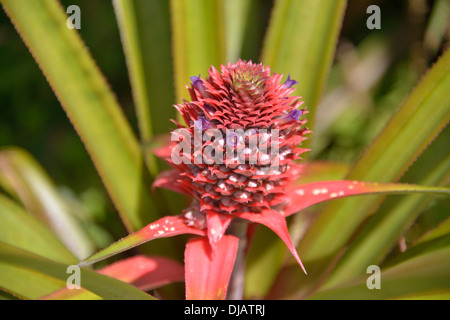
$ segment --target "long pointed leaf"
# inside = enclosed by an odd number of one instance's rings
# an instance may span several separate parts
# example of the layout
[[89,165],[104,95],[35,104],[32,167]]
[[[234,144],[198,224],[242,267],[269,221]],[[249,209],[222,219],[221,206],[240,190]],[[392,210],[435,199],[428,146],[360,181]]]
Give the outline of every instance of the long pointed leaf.
[[112,244],[104,249],[96,253],[79,264],[81,266],[89,265],[130,249],[147,242],[155,239],[176,236],[174,235],[187,234],[206,235],[206,231],[191,227],[185,224],[183,216],[169,216],[160,219],[133,233]]
[[[97,271],[99,273],[122,281],[132,285],[141,290],[147,291],[169,283],[184,280],[184,269],[182,265],[167,258],[141,255],[138,255],[133,257],[118,261]],[[48,300],[60,300],[75,299],[80,300],[93,299],[97,296],[85,289],[71,290],[66,287],[41,298]]]
[[417,244],[437,238],[441,236],[450,234],[450,218],[448,218],[448,219],[442,222],[439,226],[423,235],[416,243]]
[[104,183],[128,230],[132,231],[157,218],[157,210],[150,196],[150,188],[141,150],[130,126],[127,122],[114,95],[75,30],[68,29],[66,25],[66,17],[62,8],[56,0],[40,1],[26,0],[20,1],[0,0],[5,10],[39,65],[71,121],[84,143]]
[[[0,261],[0,271],[2,275],[0,278],[0,291],[4,290],[19,299],[30,300],[39,299],[41,296],[46,295],[65,286],[65,282],[31,270],[8,264],[3,261]],[[91,294],[94,298],[99,296]]]
[[381,279],[381,289],[368,290],[366,283],[368,275],[358,283],[332,290],[320,292],[312,296],[311,299],[386,299],[405,298],[411,295],[414,296],[431,292],[448,291],[450,287],[450,237],[446,236],[436,240],[431,243],[425,243],[419,248],[412,249],[408,250],[399,257],[399,261],[391,266],[381,266],[380,281]]
[[231,62],[236,62],[241,56],[242,49],[244,44],[244,39],[246,28],[248,25],[250,13],[255,6],[254,0],[226,0],[224,4],[226,33],[227,55],[227,60]]
[[[248,298],[261,298],[266,296],[284,262],[286,247],[274,233],[266,228],[257,228],[250,246],[246,260],[245,296]],[[340,163],[322,162],[316,161],[303,164],[300,178],[295,182],[299,184],[304,184],[317,181],[338,180],[343,179],[348,170],[348,166]],[[302,216],[295,216],[294,219],[302,219]],[[291,224],[291,236],[294,237],[292,233],[293,229]]]
[[172,39],[175,75],[175,88],[177,103],[181,97],[187,98],[188,91],[184,88],[189,82],[189,77],[200,74],[206,77],[209,66],[214,65],[217,69],[221,63],[225,63],[226,54],[225,37],[225,32],[223,18],[223,4],[222,0],[215,1],[203,0],[194,1],[180,0],[171,0],[171,15],[173,35]]
[[[355,278],[364,273],[367,266],[374,264],[380,264],[395,244],[397,244],[399,239],[423,211],[433,197],[425,194],[420,194],[414,196],[404,197],[396,201],[392,204],[393,201],[388,201],[381,207],[379,211],[363,229],[351,245],[328,280],[326,286],[331,288],[332,286]],[[442,154],[441,151],[448,143],[448,134],[439,136],[439,137],[409,171],[408,173],[424,167],[428,163],[433,165],[420,183],[422,185],[440,185],[445,186],[450,180],[450,154]],[[435,161],[429,162],[428,157]]]
[[[169,120],[175,117],[175,110],[172,106],[175,101],[171,53],[170,30],[169,2],[165,0],[148,1],[144,0],[114,0],[114,6],[121,33],[135,104],[141,141],[145,144],[156,134],[166,133],[170,124]],[[153,155],[149,155],[148,163],[153,175],[157,173],[156,161]]]
[[[24,270],[29,270],[60,281],[63,285],[67,281],[70,274],[67,273],[68,265],[61,264],[44,258],[26,251],[0,242],[0,265],[14,266]],[[80,283],[82,287],[92,292],[105,299],[143,299],[148,300],[153,298],[153,297],[135,288],[120,281],[110,278],[87,269],[80,269]],[[32,287],[36,283],[31,282],[27,284]],[[14,277],[14,274],[4,275]]]
[[40,255],[49,259],[64,263],[76,263],[77,259],[73,255],[45,226],[32,215],[27,213],[18,205],[0,193],[0,242],[16,246],[17,247]]
[[53,183],[40,166],[25,150],[11,148],[0,151],[0,170],[8,179],[21,199],[28,212],[33,213],[43,221],[79,259],[85,258],[93,253],[94,246],[81,226],[69,210],[69,206],[65,201],[58,193]]
[[[349,181],[344,180],[342,181],[326,181],[314,182],[297,186],[290,191],[291,195],[290,199],[291,203],[284,210],[286,216],[290,215],[315,204],[330,200],[351,196],[367,194],[386,193],[409,193],[413,192],[432,193],[446,195],[450,195],[450,189],[439,187],[430,187],[406,184],[368,183],[370,182]],[[342,223],[337,230],[342,230]],[[338,238],[334,232],[334,239]]]
[[[344,197],[375,193],[416,193],[418,192],[450,195],[450,189],[441,187],[431,187],[403,184],[390,184],[374,183],[351,181],[321,181],[297,186],[292,192],[291,200],[292,204],[285,209],[287,215],[307,207],[321,202]],[[306,276],[297,271],[298,265],[291,265],[287,266],[280,272],[275,284],[270,293],[270,298],[295,298],[307,296],[316,289],[318,284],[330,271],[340,257],[339,255],[330,256],[322,256],[311,258],[311,252],[306,256],[308,260],[304,259],[304,254],[302,250],[308,250],[304,247],[299,245],[305,267],[312,271]],[[348,220],[339,220],[335,219],[324,232],[329,232],[331,239],[327,246],[333,246],[335,242],[339,242],[352,228],[350,221],[361,219],[357,216],[358,210],[352,210],[346,218]]]
[[[113,2],[118,22],[128,68],[128,71],[134,98],[136,114],[139,126],[140,140],[144,148],[144,157],[153,178],[160,171],[161,165],[152,152],[147,152],[148,147],[152,142],[155,135],[167,133],[171,125],[170,119],[176,119],[176,114],[174,106],[175,98],[172,59],[169,1],[165,0],[148,1],[144,0],[117,0]],[[180,196],[160,190],[156,190],[155,198],[165,199],[164,205],[172,210],[171,212],[179,212],[183,209],[178,204],[183,201]]]
[[275,4],[266,37],[262,54],[262,63],[270,65],[272,70],[277,73],[290,74],[293,79],[299,81],[298,94],[303,96],[309,111],[309,128],[313,130],[315,110],[326,83],[327,77],[330,70],[346,4],[345,0],[330,1],[326,0],[278,0]]
[[[397,180],[450,120],[450,97],[448,93],[450,89],[450,50],[447,50],[443,57],[435,64],[387,125],[384,130],[356,164],[346,178],[354,180],[385,182]],[[301,243],[299,249],[304,252],[306,260],[316,260],[328,256],[336,256],[353,234],[356,229],[365,218],[373,212],[380,200],[379,196],[371,199],[361,198],[348,199],[331,203],[308,231]],[[339,232],[338,237],[330,230],[338,230],[345,220],[347,232]]]

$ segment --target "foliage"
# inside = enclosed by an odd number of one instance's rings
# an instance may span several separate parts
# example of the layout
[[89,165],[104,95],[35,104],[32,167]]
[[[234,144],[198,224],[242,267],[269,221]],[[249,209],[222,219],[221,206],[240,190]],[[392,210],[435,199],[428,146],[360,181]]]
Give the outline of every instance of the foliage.
[[[246,0],[114,0],[112,5],[88,1],[0,0],[10,22],[0,16],[0,31],[15,27],[58,100],[52,98],[37,68],[14,32],[6,32],[0,59],[7,62],[0,80],[1,117],[0,131],[0,299],[151,299],[156,296],[167,299],[208,299],[228,297],[286,299],[387,299],[416,298],[447,299],[450,293],[449,183],[450,58],[448,43],[450,4],[446,1],[378,1],[382,14],[382,30],[368,30],[365,24],[368,1],[288,0],[268,1]],[[244,237],[226,234],[217,245],[216,257],[208,251],[207,231],[186,226],[180,213],[190,205],[189,198],[170,191],[154,190],[152,184],[168,166],[156,158],[153,152],[166,143],[165,135],[175,128],[169,119],[182,120],[171,106],[189,98],[188,85],[192,76],[207,76],[209,67],[235,62],[240,58],[269,65],[273,72],[299,80],[296,93],[303,96],[308,112],[309,139],[303,143],[309,148],[293,197],[296,206],[289,207],[282,219],[265,216],[247,218],[265,226],[251,227]],[[67,29],[65,7],[75,2],[82,10],[82,30]],[[67,266],[81,265],[81,290],[66,290]],[[381,266],[382,290],[367,289],[367,266]],[[297,259],[297,251],[308,273],[304,273],[292,255],[288,255],[283,240]],[[245,274],[244,285],[234,287],[238,272]],[[339,198],[344,187],[349,197],[331,200],[322,190]],[[195,237],[173,237],[187,232]],[[33,85],[25,80],[32,73]],[[118,31],[112,18],[115,13]],[[120,56],[122,44],[125,60]]]

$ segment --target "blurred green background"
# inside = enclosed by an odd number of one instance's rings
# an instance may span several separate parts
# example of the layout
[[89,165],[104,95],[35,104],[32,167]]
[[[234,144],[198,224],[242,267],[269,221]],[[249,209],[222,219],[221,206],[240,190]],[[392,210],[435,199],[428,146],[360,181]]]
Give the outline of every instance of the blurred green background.
[[[418,79],[448,45],[449,37],[448,11],[441,10],[448,1],[404,0],[367,1],[363,0],[349,0],[333,67],[327,90],[317,114],[316,145],[311,154],[314,159],[329,160],[351,163],[383,127],[389,117],[415,85]],[[4,12],[0,10],[0,147],[14,145],[28,150],[45,168],[57,185],[62,186],[67,192],[76,194],[98,220],[117,215],[110,215],[114,210],[84,147],[38,67]],[[128,119],[137,134],[137,126],[130,86],[122,46],[112,3],[108,0],[64,0],[60,2],[66,7],[74,3],[81,8],[81,36],[115,93]],[[240,57],[257,61],[273,3],[269,0],[254,0],[258,13],[251,12],[255,17]],[[381,10],[381,30],[369,30],[366,26],[367,15],[366,8],[372,4],[378,5]],[[111,226],[123,231],[117,217],[117,221],[108,221]],[[301,84],[298,84],[296,93],[301,95]],[[174,126],[167,123],[167,133]],[[169,105],[160,108],[173,108]]]

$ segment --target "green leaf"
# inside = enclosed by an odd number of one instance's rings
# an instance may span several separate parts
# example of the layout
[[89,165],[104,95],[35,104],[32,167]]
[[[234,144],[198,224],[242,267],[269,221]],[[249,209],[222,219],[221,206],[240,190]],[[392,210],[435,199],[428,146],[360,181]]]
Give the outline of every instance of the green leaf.
[[252,10],[257,5],[254,0],[228,0],[224,2],[225,21],[226,33],[227,54],[226,54],[228,62],[236,62],[241,57],[241,53],[243,49],[246,28],[248,28],[250,18],[250,14],[253,14]]
[[435,240],[404,252],[394,264],[386,266],[380,266],[380,278],[381,288],[369,290],[366,284],[369,274],[364,277],[359,282],[332,290],[319,292],[309,298],[313,299],[387,299],[406,298],[409,296],[416,296],[433,292],[447,292],[450,288],[450,236],[446,236]]
[[[64,285],[71,274],[68,270],[68,265],[55,262],[29,252],[0,242],[0,267],[5,266],[12,266],[17,268],[22,271],[31,271],[36,273],[35,278],[31,278],[27,285],[31,288],[46,282],[42,281],[42,277],[50,278],[54,281]],[[148,300],[153,298],[153,297],[133,287],[115,279],[99,274],[92,270],[80,268],[80,283],[81,287],[92,292],[102,298],[114,300],[119,299]],[[8,280],[8,278],[17,278],[16,269],[9,269],[12,273],[6,274],[2,274],[0,281]],[[18,274],[23,276],[23,273]]]
[[188,98],[188,93],[184,86],[189,84],[191,76],[199,75],[206,76],[209,68],[212,65],[217,68],[226,62],[225,30],[223,12],[223,0],[214,1],[206,0],[189,1],[187,0],[171,0],[171,20],[173,33],[172,40],[174,62],[176,99],[178,103],[181,98]]
[[425,292],[425,293],[409,295],[403,297],[399,297],[396,299],[400,300],[402,299],[411,300],[450,300],[450,290],[436,290],[438,291]]
[[448,219],[442,222],[439,226],[423,235],[416,243],[417,244],[437,238],[441,236],[450,234],[450,218],[448,218]]
[[205,230],[201,230],[193,227],[187,226],[182,216],[168,216],[154,222],[135,232],[128,235],[96,253],[79,263],[80,266],[84,266],[92,264],[130,249],[138,246],[155,239],[170,237],[182,234],[187,234],[206,235]]
[[[450,119],[450,97],[447,93],[450,89],[450,50],[446,52],[426,75],[388,123],[385,128],[357,162],[346,178],[352,180],[386,182],[397,180],[436,137],[446,125]],[[382,197],[358,197],[333,201],[325,209],[307,232],[298,248],[305,265],[309,266],[315,270],[306,278],[289,267],[280,275],[279,285],[273,291],[286,296],[295,297],[308,295],[338,261],[342,252],[363,221],[375,211]],[[292,283],[297,281],[297,287],[284,288],[283,293],[278,290],[284,285],[289,286],[289,278]],[[299,277],[294,282],[292,277]]]
[[[366,199],[377,193],[393,194],[398,193],[430,193],[438,195],[450,195],[450,189],[441,187],[430,187],[406,184],[382,183],[374,183],[351,181],[321,181],[297,186],[291,194],[291,205],[285,208],[285,215],[291,214],[308,207],[321,202],[328,201],[336,202],[341,200],[331,200],[335,198],[346,197],[352,197],[358,195],[366,194],[366,196],[361,198]],[[308,275],[302,274],[297,265],[287,265],[281,270],[269,295],[269,299],[287,299],[304,298],[310,295],[332,270],[341,257],[338,253],[334,256],[321,256],[315,259],[311,259],[311,253],[305,250],[298,250],[299,254],[304,262],[303,264],[308,271]],[[333,239],[339,237],[340,233],[347,233],[349,221],[361,218],[357,215],[357,210],[352,210],[348,216],[348,220],[335,224],[331,234],[329,246],[334,245]],[[308,259],[303,259],[305,252]],[[303,237],[300,243],[300,248],[303,243]],[[320,220],[321,216],[320,217],[314,221]]]
[[329,1],[325,0],[278,0],[275,4],[267,33],[262,53],[262,62],[270,67],[273,72],[285,74],[290,74],[292,78],[299,81],[297,94],[302,95],[310,113],[308,127],[314,131],[314,121],[315,109],[325,87],[332,63],[335,49],[346,5],[346,0]]
[[342,163],[329,162],[321,161],[315,161],[313,162],[307,162],[303,164],[302,170],[299,178],[296,182],[296,184],[302,184],[319,181],[338,180],[344,179],[346,174],[349,170],[349,165]]
[[0,290],[0,300],[16,300],[18,299],[14,296],[10,294],[5,291]]
[[[326,289],[357,277],[364,273],[368,265],[376,264],[380,264],[388,253],[398,242],[400,238],[408,229],[426,207],[433,198],[425,194],[411,196],[405,197],[384,203],[377,213],[362,230],[358,236],[352,243],[338,264],[325,285]],[[450,180],[450,154],[441,153],[448,143],[448,139],[450,130],[445,130],[423,155],[408,172],[409,176],[423,168],[427,168],[425,176],[420,182],[421,185],[432,185],[445,186]]]
[[[175,101],[171,52],[169,4],[168,0],[157,0],[153,1],[141,0],[115,0],[114,5],[126,58],[131,85],[133,93],[141,140],[146,145],[155,134],[167,133],[171,118],[175,118],[175,110],[172,106]],[[152,155],[149,159],[149,164],[153,177],[157,172],[155,159]]]
[[73,215],[68,204],[61,196],[53,183],[43,169],[30,154],[21,149],[15,148],[8,148],[0,151],[0,170],[9,181],[22,201],[28,212],[34,214],[47,226],[52,230],[71,252],[80,259],[85,258],[94,252],[94,246],[80,224]]
[[[447,93],[450,89],[450,51],[447,51],[428,73],[390,121],[374,142],[364,153],[347,176],[347,179],[355,180],[384,182],[397,180],[428,145],[440,132],[450,119],[450,97]],[[372,213],[380,201],[380,197],[361,197],[332,202],[308,231],[299,248],[306,260],[317,260],[328,256],[335,257],[351,237],[362,221]]]
[[39,221],[32,215],[27,213],[13,201],[1,194],[0,195],[0,242],[6,243],[40,255],[58,262],[67,263],[75,263],[78,261],[65,246]]
[[284,261],[286,250],[286,246],[274,232],[267,228],[258,228],[253,237],[246,259],[246,265],[244,294],[247,299],[261,299],[267,294],[276,276]]
[[[140,138],[143,148],[143,155],[153,178],[166,165],[158,161],[153,153],[147,151],[157,136],[168,132],[173,123],[169,120],[176,118],[176,110],[173,106],[175,99],[173,76],[169,2],[165,0],[148,1],[144,0],[114,0],[114,6],[118,22],[128,68],[139,128]],[[155,198],[163,199],[166,208],[165,212],[181,212],[181,197],[157,189],[154,194]]]
[[[140,290],[147,291],[154,289],[172,282],[184,281],[184,270],[183,265],[172,260],[156,256],[137,255],[130,258],[118,261],[95,272],[117,279],[132,285]],[[71,290],[65,287],[46,296],[44,299],[51,300],[72,299],[81,300],[92,299],[97,296],[92,293],[83,289],[75,290]]]
[[[1,275],[0,280],[0,291],[3,290],[20,299],[29,299],[33,300],[38,299],[43,296],[65,287],[65,282],[34,271],[6,263],[6,261],[0,261],[0,271]],[[96,295],[90,294],[94,297]]]
[[[246,258],[245,297],[250,299],[265,297],[269,291],[275,279],[285,260],[286,251],[286,247],[276,234],[267,228],[257,228],[252,238],[250,247]],[[300,177],[296,182],[298,184],[304,184],[317,181],[332,180],[338,180],[343,178],[348,170],[347,165],[339,163],[323,162],[316,162],[304,163]],[[291,224],[290,233],[293,240],[296,233],[301,232],[306,221],[304,220],[305,216],[304,212],[300,215],[295,215]]]
[[438,0],[434,2],[434,4],[430,16],[429,21],[424,37],[424,44],[427,48],[430,54],[436,54],[441,44],[444,40],[446,31],[448,27],[448,16],[450,13],[450,2],[447,0]]
[[131,231],[135,230],[156,218],[158,213],[152,199],[146,170],[139,144],[123,114],[115,97],[76,31],[67,28],[65,15],[62,8],[56,0],[40,1],[26,0],[20,1],[0,0],[5,10],[39,65],[71,121],[84,143],[127,229]]

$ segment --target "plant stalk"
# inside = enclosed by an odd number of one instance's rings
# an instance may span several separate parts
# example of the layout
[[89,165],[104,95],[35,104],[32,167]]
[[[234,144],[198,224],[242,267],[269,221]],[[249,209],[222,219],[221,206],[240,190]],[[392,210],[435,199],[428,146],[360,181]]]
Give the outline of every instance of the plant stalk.
[[228,229],[228,234],[231,234],[239,238],[239,242],[238,249],[236,256],[235,264],[233,270],[228,288],[227,296],[227,300],[242,300],[244,295],[245,273],[245,255],[247,244],[247,233],[248,221],[240,219],[234,219]]

